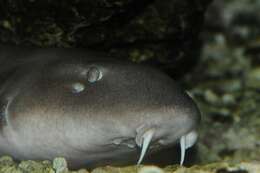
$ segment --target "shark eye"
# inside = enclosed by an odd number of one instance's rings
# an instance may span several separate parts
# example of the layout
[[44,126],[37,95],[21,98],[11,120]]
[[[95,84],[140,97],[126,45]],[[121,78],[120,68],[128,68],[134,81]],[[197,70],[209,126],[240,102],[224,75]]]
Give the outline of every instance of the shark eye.
[[77,82],[78,83],[73,83],[72,86],[72,93],[78,93],[82,92],[85,88],[85,85],[81,83]]
[[91,83],[93,83],[101,79],[102,78],[102,74],[100,70],[96,67],[90,67],[90,68],[87,74],[87,80]]

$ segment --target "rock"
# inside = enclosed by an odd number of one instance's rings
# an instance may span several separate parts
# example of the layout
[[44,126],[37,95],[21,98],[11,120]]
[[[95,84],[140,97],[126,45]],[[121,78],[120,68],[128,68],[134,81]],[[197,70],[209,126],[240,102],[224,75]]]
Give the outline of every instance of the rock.
[[50,163],[46,163],[46,161],[44,162],[38,162],[29,160],[27,161],[22,161],[20,164],[19,162],[18,169],[22,171],[22,172],[39,173],[55,173],[55,172],[52,167],[51,169],[51,165]]
[[206,90],[204,94],[205,100],[209,103],[214,105],[218,104],[219,100],[219,97],[211,90]]
[[66,173],[68,170],[68,166],[66,160],[63,158],[62,158],[58,157],[60,158],[55,158],[53,161],[53,168],[55,169],[55,173]]
[[101,0],[87,0],[57,1],[53,0],[45,1],[26,0],[22,2],[11,0],[1,3],[0,18],[0,41],[25,45],[34,45],[42,47],[84,47],[90,49],[109,53],[115,57],[132,59],[134,61],[154,64],[174,75],[181,74],[190,70],[198,60],[200,51],[201,43],[199,35],[203,27],[203,20],[206,9],[212,0],[198,0],[194,1],[186,0],[166,0],[162,1],[158,0],[113,0],[109,1]]
[[12,158],[13,157],[7,156],[2,156],[0,159],[0,164],[3,165],[11,166],[15,164]]
[[0,172],[3,173],[21,173],[23,172],[19,169],[17,169],[17,165],[16,164],[11,157],[7,156],[2,156],[0,159]]
[[256,67],[250,70],[250,72],[248,74],[246,85],[251,88],[258,89],[260,89],[260,66],[258,67]]
[[237,102],[236,101],[233,95],[231,94],[226,93],[221,97],[223,98],[221,98],[224,105],[233,105]]
[[259,6],[260,8],[260,3],[256,1],[244,0],[228,0],[230,1],[222,0],[217,0],[212,3],[206,15],[206,25],[209,31],[221,31],[226,33],[227,37],[231,40],[233,44],[237,45],[238,44],[248,44],[249,39],[251,41],[259,39],[259,31],[255,28],[259,28],[260,24],[260,15],[258,12]]
[[146,166],[142,167],[142,168],[138,170],[138,173],[164,173],[166,172],[162,169],[158,167],[154,166]]
[[[185,84],[190,87],[202,113],[202,122],[200,127],[200,139],[198,143],[197,161],[204,164],[219,161],[225,161],[229,160],[236,161],[245,161],[260,160],[260,152],[259,148],[260,134],[260,99],[259,90],[260,86],[259,79],[260,74],[259,65],[260,61],[256,61],[257,57],[257,52],[250,54],[246,50],[248,45],[250,45],[252,40],[259,41],[259,31],[254,29],[260,24],[254,22],[247,24],[244,17],[251,13],[254,19],[259,15],[258,10],[260,5],[259,1],[241,0],[220,0],[214,2],[213,6],[219,4],[216,9],[222,19],[220,21],[217,16],[211,18],[208,24],[213,24],[210,22],[220,22],[221,28],[217,28],[217,33],[209,27],[204,36],[205,40],[203,48],[201,60],[188,79]],[[234,37],[233,32],[238,28],[247,28],[246,30],[250,31],[249,35]],[[211,7],[207,13],[213,13]],[[226,173],[228,170],[219,171]],[[244,18],[239,21],[240,17]]]
[[[96,168],[90,172],[93,173],[200,173],[198,172],[205,173],[231,173],[235,172],[248,173],[258,173],[260,170],[260,163],[255,161],[256,162],[229,162],[217,162],[209,164],[199,165],[195,165],[191,167],[185,167],[174,165],[170,165],[166,167],[162,168],[152,165],[143,166],[145,165],[135,166],[134,164],[133,166],[121,167],[113,167],[109,166]],[[23,161],[20,163],[16,163],[9,165],[2,163],[7,161],[7,162],[11,161],[10,158],[2,157],[0,160],[0,173],[55,173],[53,169],[54,165],[52,166],[49,161],[36,162],[32,161]],[[60,170],[61,172],[72,173],[88,173],[88,171],[84,169],[76,170],[71,171],[65,168],[64,162],[65,160],[61,158],[57,158],[54,162],[58,163],[55,167],[61,163],[63,163],[61,167],[66,169]]]

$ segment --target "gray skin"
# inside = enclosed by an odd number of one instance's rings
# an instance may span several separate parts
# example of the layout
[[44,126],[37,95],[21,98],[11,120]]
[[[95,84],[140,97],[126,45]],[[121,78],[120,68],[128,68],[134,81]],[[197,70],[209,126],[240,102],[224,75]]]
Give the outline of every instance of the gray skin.
[[156,129],[147,154],[155,152],[173,145],[184,135],[195,129],[200,120],[200,114],[194,102],[184,91],[177,86],[176,82],[163,73],[153,68],[128,62],[114,60],[80,50],[70,49],[31,49],[7,47],[0,47],[0,76],[1,80],[0,97],[1,114],[0,153],[10,155],[19,160],[30,159],[38,160],[54,158],[60,156],[67,158],[70,168],[103,166],[108,165],[119,165],[136,163],[140,154],[140,149],[138,145],[142,140],[142,136],[148,129]]

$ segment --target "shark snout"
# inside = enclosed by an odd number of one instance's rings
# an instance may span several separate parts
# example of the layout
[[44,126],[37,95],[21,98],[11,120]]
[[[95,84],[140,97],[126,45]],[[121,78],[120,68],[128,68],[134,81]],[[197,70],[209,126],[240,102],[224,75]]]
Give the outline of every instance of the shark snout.
[[182,165],[184,161],[185,157],[185,150],[191,147],[196,143],[198,136],[198,134],[196,130],[193,130],[186,133],[174,140],[176,142],[173,142],[173,139],[169,138],[163,138],[156,139],[159,137],[156,137],[156,128],[151,128],[149,129],[148,129],[141,134],[137,133],[137,135],[135,139],[136,145],[141,148],[141,151],[137,164],[141,164],[145,156],[149,149],[152,145],[161,146],[161,148],[171,145],[175,143],[179,143],[180,144],[181,154],[180,165]]
[[181,153],[180,165],[182,165],[184,161],[185,157],[185,151],[196,143],[198,136],[197,129],[200,119],[200,113],[197,108],[195,104],[192,103],[189,108],[173,109],[167,109],[167,111],[162,111],[164,114],[157,117],[160,117],[148,125],[143,125],[136,129],[136,136],[135,141],[137,146],[141,148],[140,155],[137,164],[140,164],[148,151],[156,145],[159,149],[164,148],[178,144],[180,145]]

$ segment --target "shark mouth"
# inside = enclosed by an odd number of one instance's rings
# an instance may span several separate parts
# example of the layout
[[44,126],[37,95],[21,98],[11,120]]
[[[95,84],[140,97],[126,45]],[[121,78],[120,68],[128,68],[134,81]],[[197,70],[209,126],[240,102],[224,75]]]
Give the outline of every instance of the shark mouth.
[[[181,137],[180,140],[180,146],[181,152],[180,165],[183,165],[185,158],[185,153],[186,149],[187,149],[193,146],[197,140],[198,136],[197,132],[196,131],[192,131],[187,134]],[[141,153],[137,163],[138,165],[141,164],[142,161],[145,155],[146,154],[153,137],[155,132],[155,129],[151,129],[147,131],[142,135],[142,141],[140,146],[141,148]]]

